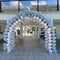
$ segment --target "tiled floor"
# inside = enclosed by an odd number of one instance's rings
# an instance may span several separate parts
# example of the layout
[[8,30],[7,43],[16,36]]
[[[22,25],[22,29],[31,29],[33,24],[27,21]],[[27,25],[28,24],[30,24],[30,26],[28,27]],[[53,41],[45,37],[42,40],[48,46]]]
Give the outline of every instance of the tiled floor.
[[47,52],[47,51],[44,47],[44,45],[40,43],[40,41],[35,38],[34,40],[32,37],[27,37],[22,40],[16,39],[16,46],[14,50],[9,53],[3,52],[1,50],[0,56],[0,60],[60,60],[60,55],[56,54],[52,54]]

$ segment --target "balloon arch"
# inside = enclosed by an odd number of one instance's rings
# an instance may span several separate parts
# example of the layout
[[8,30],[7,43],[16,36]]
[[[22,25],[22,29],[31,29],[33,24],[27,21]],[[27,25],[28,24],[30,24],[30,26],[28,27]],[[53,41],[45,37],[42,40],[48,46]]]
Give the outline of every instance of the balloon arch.
[[4,39],[5,43],[3,45],[3,50],[7,50],[5,51],[10,52],[15,46],[15,42],[14,41],[15,39],[14,34],[15,36],[14,29],[14,28],[18,22],[23,23],[24,21],[24,19],[22,18],[27,17],[34,19],[32,20],[35,21],[37,23],[42,24],[45,28],[46,31],[44,32],[46,33],[45,36],[45,48],[47,48],[49,52],[54,53],[52,52],[56,53],[57,52],[56,47],[56,36],[55,32],[53,28],[53,25],[50,19],[46,19],[48,18],[44,17],[44,15],[43,15],[39,12],[35,11],[31,11],[29,8],[25,8],[23,11],[19,12],[16,16],[11,18],[12,19],[9,19],[4,32]]

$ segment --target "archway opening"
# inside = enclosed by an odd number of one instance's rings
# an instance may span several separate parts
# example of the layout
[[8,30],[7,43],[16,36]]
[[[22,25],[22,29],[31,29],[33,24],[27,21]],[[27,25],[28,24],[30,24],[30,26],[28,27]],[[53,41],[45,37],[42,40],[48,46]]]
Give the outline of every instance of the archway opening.
[[[46,39],[42,40],[44,39],[40,39],[41,28],[44,27],[42,24],[40,24],[33,20],[33,21],[29,19],[29,22],[28,19],[24,19],[25,21],[26,22],[18,22],[15,26],[15,30],[16,28],[15,32],[17,32],[17,35],[14,36],[16,36],[15,39],[15,49],[12,50],[16,51],[20,52],[18,51],[22,50],[26,51],[24,52],[29,51],[33,51],[34,50],[34,51],[45,52],[46,50],[45,46],[44,48],[45,44],[44,42],[46,42],[44,40]],[[19,30],[20,34],[18,34],[17,30]],[[18,48],[19,50],[17,50]],[[23,51],[21,51],[21,52],[22,52]],[[23,19],[22,19],[22,20],[23,20]],[[32,49],[33,49],[33,50],[32,50]]]

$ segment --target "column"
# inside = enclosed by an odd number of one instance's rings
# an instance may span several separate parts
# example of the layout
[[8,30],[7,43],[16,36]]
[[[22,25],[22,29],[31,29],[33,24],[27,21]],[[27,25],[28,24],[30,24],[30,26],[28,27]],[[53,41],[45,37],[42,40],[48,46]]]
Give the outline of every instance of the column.
[[40,39],[40,37],[41,29],[39,25],[38,30],[38,39]]
[[1,0],[0,3],[0,13],[2,11],[1,8]]
[[57,0],[57,11],[59,11],[59,0]]
[[37,27],[35,25],[35,35],[34,35],[36,39],[37,37]]
[[21,23],[20,28],[20,39],[24,38],[23,37],[23,25]]

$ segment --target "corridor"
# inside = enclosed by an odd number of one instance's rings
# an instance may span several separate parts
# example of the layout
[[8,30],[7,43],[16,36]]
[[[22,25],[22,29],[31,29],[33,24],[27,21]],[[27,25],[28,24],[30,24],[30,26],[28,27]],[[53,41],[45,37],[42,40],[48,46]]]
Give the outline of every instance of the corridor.
[[57,54],[51,54],[50,52],[50,55],[44,47],[43,43],[41,43],[41,40],[37,40],[36,37],[34,39],[33,36],[24,36],[24,38],[22,40],[17,37],[15,43],[16,46],[15,47],[10,53],[4,52],[0,53],[0,60],[53,60],[53,59],[57,60],[58,57],[58,60],[60,60],[60,56]]
[[[43,52],[46,50],[44,47],[43,43],[42,45],[41,43],[38,39],[37,41],[37,38],[35,38],[32,36],[24,36],[23,40],[18,40],[17,38],[16,43],[15,51],[19,51],[25,53],[23,54],[29,53],[27,54],[31,53],[35,53],[36,51],[36,53]],[[16,50],[17,49],[19,50]]]

